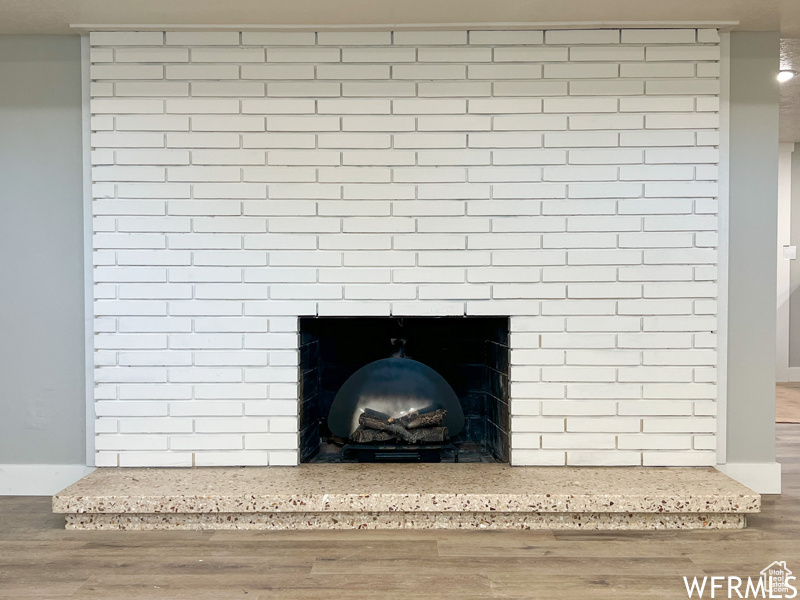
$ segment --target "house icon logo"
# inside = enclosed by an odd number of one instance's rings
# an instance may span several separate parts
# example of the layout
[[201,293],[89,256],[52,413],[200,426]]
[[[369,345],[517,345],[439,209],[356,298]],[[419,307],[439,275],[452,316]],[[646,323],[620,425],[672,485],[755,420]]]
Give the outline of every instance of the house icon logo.
[[770,598],[782,598],[792,592],[796,594],[794,586],[790,585],[790,580],[793,580],[792,571],[787,568],[785,561],[775,561],[760,571],[764,585],[764,589],[768,593]]
[[732,598],[744,598],[795,599],[798,595],[798,587],[794,583],[796,579],[788,568],[785,561],[775,561],[760,571],[760,577],[749,576],[745,578],[737,576],[706,576],[701,579],[695,577],[691,580],[684,576],[683,578],[688,598],[707,598],[715,599],[719,597]]

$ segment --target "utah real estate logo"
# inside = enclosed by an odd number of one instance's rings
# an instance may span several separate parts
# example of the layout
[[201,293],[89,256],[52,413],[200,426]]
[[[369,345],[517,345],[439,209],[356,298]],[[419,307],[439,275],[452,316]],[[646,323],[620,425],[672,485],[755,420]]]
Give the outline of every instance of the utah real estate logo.
[[[685,587],[689,598],[694,598],[697,592],[697,598],[757,598],[780,599],[792,599],[797,597],[797,589],[793,583],[796,578],[792,575],[792,571],[787,568],[785,561],[775,561],[760,571],[760,577],[755,578],[749,577],[745,580],[736,576],[720,577],[722,576],[704,577],[700,580],[695,576],[690,582],[687,577],[683,577]],[[715,595],[720,591],[720,596]]]

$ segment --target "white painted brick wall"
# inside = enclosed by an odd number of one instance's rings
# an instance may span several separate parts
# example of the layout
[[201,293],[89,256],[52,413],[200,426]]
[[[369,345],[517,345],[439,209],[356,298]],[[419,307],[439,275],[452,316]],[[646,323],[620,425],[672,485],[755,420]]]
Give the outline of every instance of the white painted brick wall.
[[707,465],[715,463],[716,267],[719,39],[714,30],[639,30],[262,33],[256,32],[92,32],[91,41],[97,462],[101,466],[290,465],[297,463],[297,316],[500,315],[511,317],[512,462],[517,465]]

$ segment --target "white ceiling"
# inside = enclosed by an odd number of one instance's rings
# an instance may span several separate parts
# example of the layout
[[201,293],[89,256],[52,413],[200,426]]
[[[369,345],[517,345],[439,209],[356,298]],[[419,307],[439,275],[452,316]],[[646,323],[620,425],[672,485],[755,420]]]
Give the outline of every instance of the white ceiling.
[[[784,67],[800,71],[800,0],[336,0],[0,0],[0,34],[69,34],[78,31],[70,25],[151,26],[187,25],[212,26],[261,26],[270,27],[295,26],[375,26],[456,24],[573,23],[602,24],[683,22],[688,24],[738,22],[734,30],[780,30],[782,37],[782,59]],[[800,76],[781,86],[781,141],[800,141]]]

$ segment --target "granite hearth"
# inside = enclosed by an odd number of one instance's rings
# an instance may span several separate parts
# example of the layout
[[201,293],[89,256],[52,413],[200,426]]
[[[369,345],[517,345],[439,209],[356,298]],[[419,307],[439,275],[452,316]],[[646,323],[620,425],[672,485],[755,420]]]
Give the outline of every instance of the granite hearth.
[[746,515],[760,512],[760,496],[712,468],[513,468],[503,464],[480,463],[463,465],[443,464],[306,464],[290,469],[248,468],[165,469],[100,469],[53,497],[53,512],[65,514],[67,529],[105,530],[324,529],[501,529],[626,530],[739,529],[746,526]]

